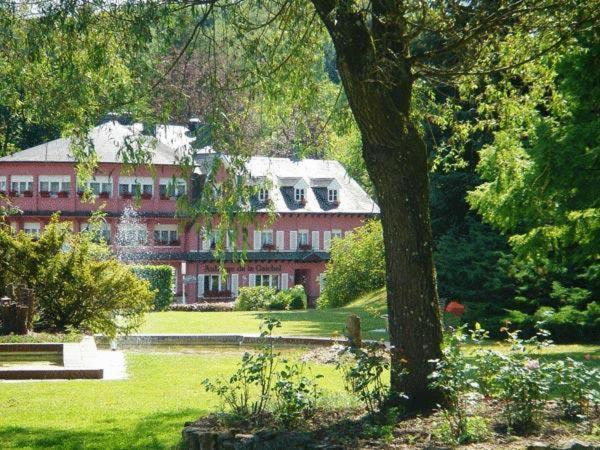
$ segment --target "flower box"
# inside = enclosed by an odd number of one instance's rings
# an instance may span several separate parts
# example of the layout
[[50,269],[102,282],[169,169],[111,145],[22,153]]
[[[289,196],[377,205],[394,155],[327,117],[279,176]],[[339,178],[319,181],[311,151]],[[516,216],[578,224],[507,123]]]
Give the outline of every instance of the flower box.
[[268,251],[272,251],[276,248],[274,244],[270,243],[266,243],[262,245],[262,249]]
[[152,198],[152,194],[148,193],[142,193],[141,196],[142,199],[147,200],[151,199]]
[[110,198],[110,193],[108,192],[100,192],[98,196],[102,199],[106,199]]
[[83,191],[78,191],[77,193],[78,197],[82,198],[84,196],[85,192]]
[[299,250],[302,251],[308,251],[312,250],[312,246],[308,244],[300,244],[298,247]]
[[40,191],[40,197],[47,198],[49,198],[51,195],[52,194],[48,191]]
[[169,200],[172,198],[165,194],[160,194],[160,199],[163,200]]
[[204,293],[204,297],[207,298],[228,298],[232,296],[232,294],[230,290],[214,290],[212,291],[205,291]]
[[19,192],[17,191],[10,191],[9,195],[12,197],[17,197],[19,196]]
[[124,199],[131,199],[133,198],[133,194],[128,192],[123,192],[125,193],[121,193],[121,198]]
[[61,191],[59,192],[58,193],[58,198],[68,198],[69,196],[69,192],[67,191]]
[[179,246],[180,244],[180,240],[176,239],[178,240],[174,240],[169,243],[170,246]]
[[22,196],[25,197],[33,197],[33,191],[27,190],[28,191],[23,191]]

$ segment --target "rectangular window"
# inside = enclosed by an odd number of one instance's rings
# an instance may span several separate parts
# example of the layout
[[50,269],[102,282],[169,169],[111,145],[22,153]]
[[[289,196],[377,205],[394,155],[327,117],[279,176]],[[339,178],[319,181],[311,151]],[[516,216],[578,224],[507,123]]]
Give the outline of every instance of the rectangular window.
[[162,199],[167,199],[175,197],[179,197],[185,195],[187,186],[184,180],[179,179],[175,180],[171,178],[161,178],[159,184],[159,194]]
[[211,292],[217,292],[222,290],[221,285],[221,275],[215,274],[208,274],[204,276],[204,293]]
[[268,190],[264,188],[260,188],[258,194],[258,198],[260,202],[265,202],[268,198]]
[[6,193],[6,177],[0,177],[0,193]]
[[331,232],[331,238],[334,239],[338,238],[342,238],[342,231],[339,229],[333,229]]
[[279,278],[280,278],[279,274],[256,274],[255,279],[255,286],[262,286],[271,287],[275,289],[279,289]]
[[70,176],[67,175],[63,176],[47,176],[41,175],[39,178],[39,190],[41,194],[48,194],[54,197],[59,195],[59,193],[64,193],[61,195],[68,195],[70,192]]
[[295,201],[298,202],[303,202],[305,199],[305,192],[304,188],[296,188],[295,191]]
[[179,245],[178,234],[176,225],[156,225],[154,232],[154,237],[155,245],[174,246]]
[[307,246],[308,244],[308,230],[299,230],[298,233],[298,246]]
[[35,222],[25,222],[23,226],[23,231],[27,234],[37,236],[39,236],[41,227],[39,223]]
[[22,196],[26,193],[31,194],[33,191],[33,176],[21,176],[13,175],[11,178],[11,191],[20,196]]
[[145,199],[151,198],[153,194],[153,183],[152,179],[147,177],[141,178],[125,177],[121,177],[119,181],[119,196],[127,196],[131,195],[140,196]]
[[329,189],[328,192],[328,201],[331,203],[333,203],[338,201],[338,191],[335,189]]
[[271,230],[263,230],[261,233],[261,243],[263,247],[273,245],[273,231]]

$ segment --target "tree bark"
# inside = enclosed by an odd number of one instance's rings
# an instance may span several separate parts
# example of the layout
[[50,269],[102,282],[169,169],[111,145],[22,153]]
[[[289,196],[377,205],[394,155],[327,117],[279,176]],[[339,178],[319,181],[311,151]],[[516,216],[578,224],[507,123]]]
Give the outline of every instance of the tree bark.
[[429,208],[429,186],[426,147],[411,116],[412,87],[414,82],[403,27],[403,3],[395,0],[378,0],[373,3],[373,21],[371,27],[361,10],[351,8],[350,3],[331,0],[311,0],[328,30],[336,49],[338,70],[352,111],[361,133],[363,144],[363,156],[380,205],[386,260],[387,299],[392,356],[391,361],[391,382],[392,394],[405,394],[408,398],[407,405],[414,410],[431,408],[442,400],[440,393],[429,388],[428,376],[434,368],[429,361],[441,357],[442,332],[432,252],[432,237]]

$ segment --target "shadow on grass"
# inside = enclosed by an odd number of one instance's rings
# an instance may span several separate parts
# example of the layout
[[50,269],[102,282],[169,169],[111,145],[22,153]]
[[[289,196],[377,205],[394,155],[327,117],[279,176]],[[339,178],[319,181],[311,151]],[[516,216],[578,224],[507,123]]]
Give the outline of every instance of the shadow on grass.
[[334,335],[344,336],[346,329],[346,321],[348,316],[352,314],[357,314],[361,319],[361,326],[364,336],[369,338],[378,339],[382,338],[387,339],[387,333],[372,333],[372,330],[383,329],[385,326],[384,319],[373,316],[361,309],[341,308],[335,309],[314,310],[300,311],[280,311],[258,312],[253,316],[259,320],[266,316],[274,317],[282,322],[282,327],[279,331],[279,334],[286,334],[286,328],[294,327],[291,323],[301,323],[301,329],[306,331],[306,335],[315,335],[327,337]]
[[40,427],[30,427],[8,426],[0,428],[0,448],[5,449],[64,449],[68,450],[85,449],[166,449],[175,449],[180,448],[180,437],[184,422],[197,419],[203,412],[196,409],[186,409],[177,412],[167,413],[158,413],[147,416],[136,423],[128,421],[120,426],[93,431],[93,424],[90,424],[90,430],[49,428],[43,427],[43,414],[40,418]]

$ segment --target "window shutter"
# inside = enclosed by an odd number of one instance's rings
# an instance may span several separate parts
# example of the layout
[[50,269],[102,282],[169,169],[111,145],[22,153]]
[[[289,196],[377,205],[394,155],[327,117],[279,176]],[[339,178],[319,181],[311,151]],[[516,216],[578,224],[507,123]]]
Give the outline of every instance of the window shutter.
[[282,273],[281,276],[281,289],[283,290],[287,290],[288,288],[289,283],[288,279],[289,277],[288,273]]
[[331,247],[331,231],[324,231],[324,236],[323,241],[324,249],[325,251],[329,251]]
[[325,273],[321,273],[319,276],[319,284],[320,294],[322,294],[325,287]]
[[227,251],[231,251],[232,249],[231,241],[229,233],[226,233],[226,249]]
[[255,285],[255,274],[249,274],[249,285],[250,287],[254,287]]
[[206,275],[198,275],[198,291],[197,295],[199,299],[200,298],[204,296],[204,276]]
[[295,231],[290,231],[290,250],[294,251],[297,250],[298,239],[298,235],[297,231],[293,230]]
[[239,283],[238,274],[231,274],[231,291],[234,296],[236,296],[238,295],[238,291]]
[[282,251],[284,250],[284,232],[282,231],[277,231],[276,234],[276,246],[277,250]]
[[259,251],[261,248],[261,232],[255,230],[254,233],[254,240],[253,247],[255,251]]
[[319,242],[319,231],[313,231],[312,234],[312,246],[313,250],[319,250],[320,243]]

